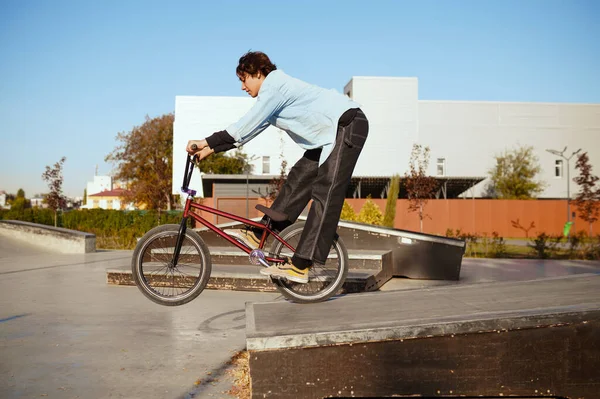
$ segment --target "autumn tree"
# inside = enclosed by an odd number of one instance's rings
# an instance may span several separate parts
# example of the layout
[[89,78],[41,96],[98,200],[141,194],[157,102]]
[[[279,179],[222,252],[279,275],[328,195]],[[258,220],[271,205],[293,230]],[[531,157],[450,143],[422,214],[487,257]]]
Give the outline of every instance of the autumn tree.
[[388,189],[387,199],[386,204],[383,223],[383,226],[390,227],[394,227],[394,224],[396,212],[396,206],[398,198],[400,183],[400,176],[394,175],[390,181],[390,185]]
[[544,183],[535,179],[541,170],[538,160],[533,151],[533,147],[529,146],[522,146],[495,156],[495,166],[489,170],[490,180],[488,191],[495,193],[497,198],[506,199],[529,199],[534,198],[543,191],[545,187]]
[[113,152],[106,156],[105,161],[116,164],[116,171],[114,178],[127,183],[127,188],[122,195],[122,201],[146,205],[147,209],[164,209],[171,210],[174,200],[172,193],[173,130],[174,115],[170,113],[151,119],[147,115],[144,123],[140,126],[135,126],[130,132],[119,132],[116,138],[120,143]]
[[42,178],[48,185],[50,192],[46,195],[44,200],[48,207],[54,211],[54,226],[57,227],[57,211],[65,208],[66,204],[66,198],[62,193],[63,176],[62,171],[64,163],[67,158],[63,156],[59,162],[55,163],[53,167],[47,166],[45,171],[42,176]]
[[425,213],[425,207],[429,199],[433,198],[437,189],[437,182],[435,178],[427,175],[427,170],[429,165],[430,151],[429,147],[424,147],[418,144],[413,144],[409,165],[409,170],[405,175],[405,184],[409,203],[408,212],[418,212],[420,224],[420,231],[423,232],[423,219],[430,216]]
[[574,202],[578,209],[580,218],[589,223],[590,238],[593,233],[593,223],[599,219],[600,213],[600,187],[596,187],[599,177],[592,174],[592,166],[589,162],[589,158],[586,151],[578,156],[575,168],[579,170],[579,175],[572,180],[577,183],[580,189]]

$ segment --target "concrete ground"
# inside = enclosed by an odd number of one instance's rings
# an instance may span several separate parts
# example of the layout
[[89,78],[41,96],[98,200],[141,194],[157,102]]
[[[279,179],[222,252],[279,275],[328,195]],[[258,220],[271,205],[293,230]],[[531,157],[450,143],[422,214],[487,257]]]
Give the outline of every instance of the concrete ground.
[[[166,398],[173,399],[199,397],[232,398],[226,393],[234,383],[226,371],[231,356],[246,347],[245,302],[267,302],[281,299],[280,294],[207,290],[191,303],[178,307],[163,307],[148,300],[134,287],[107,285],[106,270],[129,264],[132,251],[106,251],[77,255],[57,254],[0,236],[0,398]],[[500,281],[520,281],[549,277],[600,272],[600,262],[484,259],[463,259],[460,282],[394,279],[383,286],[383,291],[410,290],[442,285],[471,284]]]
[[132,251],[108,251],[78,255],[53,254],[10,239],[0,238],[0,398],[187,398],[198,397],[232,398],[226,393],[234,381],[225,371],[232,355],[245,348],[245,303],[277,300],[278,294],[207,290],[191,303],[178,307],[163,307],[148,300],[134,287],[111,286],[106,284],[106,269],[129,261]]

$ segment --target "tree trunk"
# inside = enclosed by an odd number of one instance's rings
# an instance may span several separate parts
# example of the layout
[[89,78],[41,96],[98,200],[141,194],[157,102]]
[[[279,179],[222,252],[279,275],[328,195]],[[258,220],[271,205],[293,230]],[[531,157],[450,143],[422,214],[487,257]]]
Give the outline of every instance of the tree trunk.
[[172,204],[171,203],[171,195],[167,193],[166,195],[167,211],[171,211]]
[[419,207],[419,211],[420,225],[420,231],[422,234],[423,230],[423,207],[422,203]]
[[57,212],[55,209],[54,214],[54,226],[57,227]]

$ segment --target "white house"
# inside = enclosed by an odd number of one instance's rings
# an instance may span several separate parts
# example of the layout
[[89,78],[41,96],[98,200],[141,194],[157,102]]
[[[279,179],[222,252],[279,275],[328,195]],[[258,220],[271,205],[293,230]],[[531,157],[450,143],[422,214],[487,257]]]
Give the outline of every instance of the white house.
[[132,203],[122,203],[119,196],[123,190],[119,182],[113,182],[112,177],[110,176],[99,176],[95,175],[93,181],[87,183],[86,189],[87,191],[87,202],[81,206],[81,209],[93,209],[97,208],[106,209],[124,209],[131,210],[136,208]]
[[[422,100],[418,99],[418,79],[401,77],[353,77],[342,91],[359,103],[369,119],[370,134],[354,173],[355,177],[384,177],[406,173],[413,142],[428,146],[432,149],[429,170],[430,175],[451,178],[479,177],[475,182],[486,176],[495,163],[494,156],[520,145],[532,145],[542,167],[542,172],[538,179],[545,181],[548,185],[540,198],[567,198],[567,174],[572,179],[576,172],[574,168],[575,156],[570,161],[568,170],[566,159],[547,151],[568,149],[563,153],[567,157],[580,148],[588,153],[595,174],[600,174],[600,104],[526,103],[509,102]],[[248,97],[204,97],[176,96],[174,139],[173,193],[179,193],[185,164],[185,145],[189,139],[200,139],[225,128],[244,114],[256,101]],[[244,146],[244,151],[253,158],[254,174],[278,174],[282,153],[290,167],[304,153],[285,133],[270,126],[266,131]],[[486,184],[485,180],[477,184],[468,195],[480,196]],[[190,185],[201,192],[201,182],[197,172]],[[572,197],[577,188],[571,180],[570,193]]]
[[0,193],[0,209],[9,209],[10,207],[6,204],[7,198],[7,194],[5,191],[1,190]]

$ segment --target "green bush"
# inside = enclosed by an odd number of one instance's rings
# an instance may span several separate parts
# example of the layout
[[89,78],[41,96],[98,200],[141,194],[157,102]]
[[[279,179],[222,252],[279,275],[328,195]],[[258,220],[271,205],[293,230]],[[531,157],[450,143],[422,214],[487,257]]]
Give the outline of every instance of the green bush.
[[398,175],[394,175],[391,180],[387,198],[383,223],[384,226],[393,228],[394,226],[396,211],[396,207],[398,198],[400,181],[400,177]]
[[344,201],[343,207],[341,213],[340,219],[345,220],[352,221],[356,221],[357,216],[356,213],[350,204],[346,201]]
[[383,215],[381,211],[377,205],[368,197],[365,203],[357,216],[356,221],[363,223],[377,225],[382,225],[383,221]]
[[[98,248],[111,249],[133,249],[137,242],[137,238],[141,237],[152,228],[164,224],[179,224],[182,216],[182,211],[130,211],[95,209],[84,209],[59,213],[58,226],[74,230],[96,234],[96,244]],[[4,210],[0,211],[0,219],[9,220],[19,220],[53,226],[54,222],[54,214],[52,210],[39,208],[29,208],[18,212]]]
[[538,258],[543,259],[547,259],[551,257],[555,252],[557,247],[560,240],[543,232],[538,234],[536,238],[532,240],[533,241],[527,245],[534,250]]
[[507,253],[507,248],[503,237],[499,236],[499,232],[493,231],[492,234],[491,249],[491,253],[494,258],[502,258],[506,257]]

